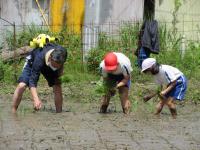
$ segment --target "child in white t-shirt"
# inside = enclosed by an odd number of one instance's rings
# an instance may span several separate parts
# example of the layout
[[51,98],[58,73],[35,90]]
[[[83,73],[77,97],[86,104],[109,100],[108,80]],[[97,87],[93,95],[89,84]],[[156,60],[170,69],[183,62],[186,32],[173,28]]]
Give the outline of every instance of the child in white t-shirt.
[[159,94],[161,98],[159,104],[158,102],[156,114],[159,115],[162,110],[162,109],[165,104],[168,106],[173,117],[175,118],[177,114],[176,110],[176,106],[174,100],[177,100],[182,101],[185,95],[185,94],[187,87],[187,80],[183,73],[181,71],[174,67],[167,65],[159,65],[154,58],[147,58],[149,59],[145,59],[142,64],[142,72],[146,73],[150,73],[154,76],[155,82],[163,87],[164,86],[166,86]]
[[100,108],[100,112],[102,113],[106,113],[108,105],[109,105],[110,98],[113,96],[116,90],[117,89],[118,89],[121,101],[122,109],[123,107],[123,112],[126,114],[128,114],[130,110],[130,102],[128,99],[128,94],[131,81],[131,74],[132,70],[131,63],[128,57],[127,58],[124,54],[115,52],[111,52],[107,54],[106,54],[103,61],[100,64],[100,71],[104,81],[105,85],[108,90],[105,91],[105,94],[102,99],[102,103]]

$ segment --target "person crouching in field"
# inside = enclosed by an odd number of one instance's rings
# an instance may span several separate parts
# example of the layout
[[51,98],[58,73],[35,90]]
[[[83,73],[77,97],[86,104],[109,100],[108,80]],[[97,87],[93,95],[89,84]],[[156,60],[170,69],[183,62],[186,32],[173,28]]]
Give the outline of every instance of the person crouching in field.
[[62,93],[61,82],[59,78],[63,73],[63,67],[65,60],[66,62],[67,55],[67,51],[62,47],[58,45],[54,44],[48,43],[43,48],[39,47],[32,50],[28,56],[26,57],[26,61],[21,75],[19,78],[19,83],[14,93],[13,98],[12,113],[16,113],[18,107],[21,101],[23,93],[28,85],[29,88],[32,96],[34,108],[35,110],[39,110],[40,109],[42,104],[37,92],[37,83],[39,79],[40,73],[42,73],[45,78],[48,82],[48,85],[53,88],[56,111],[58,113],[62,111],[62,101],[63,103]]
[[120,97],[123,113],[128,114],[130,110],[131,104],[128,98],[130,85],[131,83],[131,74],[132,70],[131,63],[128,57],[127,58],[124,54],[116,52],[110,52],[105,55],[104,59],[100,64],[100,70],[102,77],[103,75],[104,87],[105,85],[107,90],[106,90],[101,102],[100,111],[102,113],[106,113],[108,105],[109,105],[110,98],[114,95],[117,89],[118,89]]
[[[184,97],[187,87],[187,80],[183,73],[181,71],[174,67],[167,65],[162,65],[158,64],[154,58],[148,58],[144,60],[142,64],[142,72],[146,74],[149,73],[153,75],[155,80],[157,84],[161,85],[162,89],[162,90],[159,94],[160,100],[156,107],[157,108],[156,115],[159,115],[162,110],[163,106],[166,105],[168,106],[173,118],[176,118],[177,114],[175,100],[183,101]],[[163,88],[163,86],[166,86],[166,88]]]

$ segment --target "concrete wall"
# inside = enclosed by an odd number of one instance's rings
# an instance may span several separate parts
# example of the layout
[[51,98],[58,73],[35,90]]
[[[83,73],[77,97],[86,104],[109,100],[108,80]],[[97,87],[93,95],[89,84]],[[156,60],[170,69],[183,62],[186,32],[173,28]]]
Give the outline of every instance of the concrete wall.
[[[23,29],[23,25],[30,25],[33,23],[36,25],[43,25],[45,24],[37,5],[35,0],[0,0],[0,17],[6,20],[11,23],[14,23],[15,21],[17,31]],[[1,46],[6,37],[7,31],[13,31],[13,27],[8,23],[0,19],[0,44]],[[45,10],[45,17],[48,22],[49,18],[49,0],[39,0],[39,3],[43,10]]]
[[98,32],[104,32],[111,36],[115,34],[119,29],[123,22],[128,22],[141,21],[143,18],[143,12],[144,0],[86,0],[85,5],[84,30],[83,28],[83,32],[84,38],[83,42],[84,46],[84,50],[87,51],[93,47],[97,46],[98,36]]
[[[83,24],[84,6],[84,0],[38,0],[39,3],[42,9],[43,12],[44,10],[45,17],[47,21],[51,26],[54,32],[55,31],[60,31],[63,25],[73,26],[74,31],[80,33],[81,29],[81,25]],[[33,23],[37,25],[46,25],[45,21],[44,20],[36,2],[36,0],[1,0],[0,3],[1,8],[0,11],[0,17],[5,18],[5,19],[16,23],[16,25],[29,25]],[[1,19],[0,22],[2,22]]]
[[91,23],[104,24],[110,22],[128,21],[141,20],[143,17],[143,6],[144,0],[86,0],[86,6],[85,23]]
[[[35,1],[36,0],[2,0],[0,1],[1,5],[0,16],[1,17],[11,22],[15,22],[17,26],[18,25],[28,25],[32,23],[34,23],[38,25],[40,25],[44,24],[42,19],[41,14],[39,10]],[[39,2],[41,5],[42,9],[48,11],[45,11],[47,20],[48,20],[48,16],[49,0],[39,0]]]
[[114,22],[123,21],[138,20],[142,19],[143,15],[143,0],[101,0],[100,8],[101,8],[100,18],[100,22],[101,24],[107,22]]
[[83,23],[84,9],[85,4],[85,0],[51,0],[50,7],[50,19],[52,27],[52,30],[57,32],[61,30],[63,26],[67,26],[69,27],[67,28],[76,33],[80,33],[81,31],[81,27]]
[[[200,38],[199,33],[198,33],[200,30],[199,25],[200,27],[200,1],[198,0],[181,0],[182,4],[178,12],[178,20],[177,24],[178,30],[181,35],[185,35],[187,39],[192,40],[199,40]],[[162,3],[158,3],[161,1],[159,0],[156,0],[156,5],[155,18],[161,22],[166,22],[168,26],[168,28],[170,28],[172,27],[172,23],[173,17],[172,13],[174,10],[174,0],[160,0],[162,1]]]
[[[79,34],[81,30],[81,25],[84,24],[83,34],[93,35],[88,37],[87,36],[88,41],[93,40],[97,41],[98,40],[96,36],[99,31],[109,32],[113,32],[119,29],[119,22],[128,21],[137,21],[142,20],[143,16],[143,6],[144,0],[38,0],[42,8],[45,12],[45,17],[50,25],[52,25],[53,31],[59,31],[63,25],[74,25],[74,31]],[[21,25],[29,25],[33,23],[37,25],[45,25],[44,21],[36,3],[35,0],[0,0],[0,17],[1,17],[13,23],[14,21],[18,27],[24,27]],[[10,28],[7,26],[2,26],[9,23],[6,23],[0,19],[0,37],[2,36],[1,31],[5,31],[4,27],[5,28]],[[95,24],[95,26],[90,26],[91,24]]]

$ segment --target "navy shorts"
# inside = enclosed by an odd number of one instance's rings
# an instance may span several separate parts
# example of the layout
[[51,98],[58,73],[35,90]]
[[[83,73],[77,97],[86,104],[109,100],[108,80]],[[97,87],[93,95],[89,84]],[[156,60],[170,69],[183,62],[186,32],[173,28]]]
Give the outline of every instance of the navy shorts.
[[147,59],[148,57],[149,59],[150,53],[151,52],[143,47],[141,47],[139,51],[138,60],[138,66],[141,67],[142,65],[143,60]]
[[26,84],[28,87],[29,83],[29,79],[31,75],[31,70],[32,70],[30,62],[29,64],[28,61],[26,61],[23,68],[22,73],[19,78],[18,81],[19,83],[22,82]]
[[[54,71],[52,70],[48,67],[44,67],[41,71],[41,72],[47,81],[49,86],[52,87],[53,85],[57,85],[61,84],[61,82],[59,78],[59,73],[58,71]],[[26,84],[28,87],[29,85],[29,81],[31,74],[32,69],[32,65],[26,61],[24,65],[22,73],[19,78],[18,81],[19,83],[22,82]]]
[[[117,85],[117,83],[118,83],[125,78],[124,77],[123,75],[116,75],[108,74],[108,81],[106,82],[110,82],[107,84],[111,84],[113,87]],[[129,88],[130,88],[131,82],[131,80],[129,80],[127,84],[125,86]]]
[[182,76],[179,77],[176,82],[176,86],[165,96],[168,97],[172,97],[177,100],[182,101],[184,98],[186,92],[187,86],[187,81],[186,77],[182,75]]

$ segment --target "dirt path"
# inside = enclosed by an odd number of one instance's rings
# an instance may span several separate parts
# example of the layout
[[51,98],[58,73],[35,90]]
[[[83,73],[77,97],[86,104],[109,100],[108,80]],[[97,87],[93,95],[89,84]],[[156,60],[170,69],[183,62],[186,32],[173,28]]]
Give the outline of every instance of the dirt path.
[[[53,110],[54,108],[53,103],[46,103],[42,111],[32,113],[32,103],[23,101],[17,116],[13,115],[10,111],[11,101],[6,100],[10,98],[2,97],[0,99],[0,150],[155,150],[159,149],[170,150],[200,150],[200,115],[199,106],[186,106],[179,108],[179,114],[180,114],[176,120],[172,119],[167,110],[162,114],[161,118],[156,118],[151,114],[147,114],[144,110],[134,113],[132,113],[128,116],[123,115],[120,109],[117,109],[117,112],[113,112],[106,114],[98,114],[98,107],[94,104],[84,104],[68,103],[68,105],[63,107],[65,112],[56,115]],[[65,111],[68,107],[69,112]],[[111,112],[113,108],[111,105]]]

